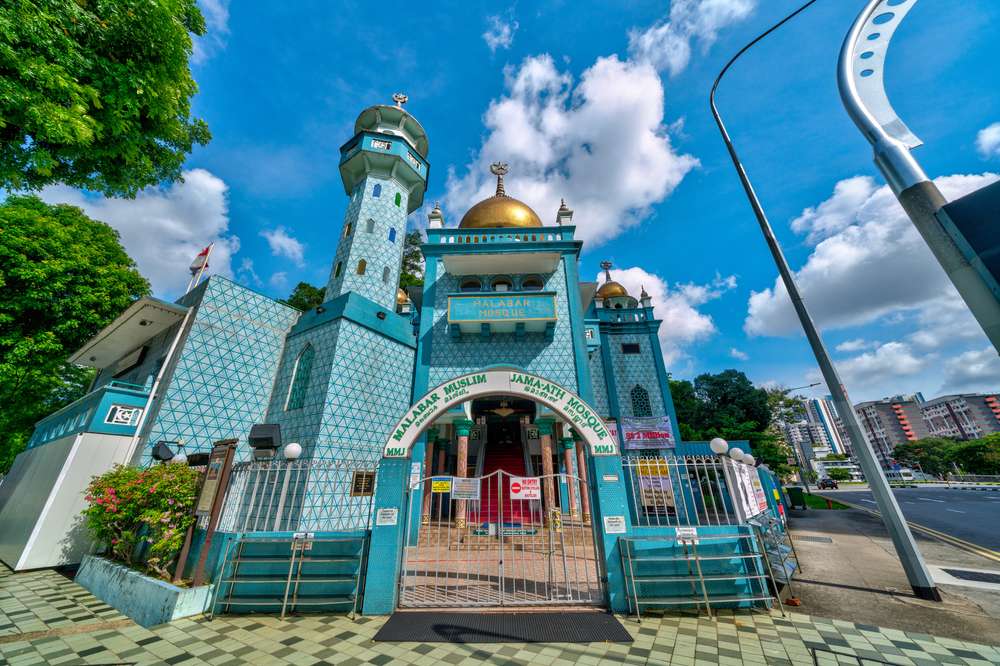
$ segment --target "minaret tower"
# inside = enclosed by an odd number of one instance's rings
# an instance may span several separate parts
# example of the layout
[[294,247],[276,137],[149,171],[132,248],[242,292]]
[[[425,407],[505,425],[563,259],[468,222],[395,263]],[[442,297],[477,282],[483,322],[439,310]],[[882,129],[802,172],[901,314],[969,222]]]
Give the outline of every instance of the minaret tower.
[[326,291],[326,300],[331,300],[347,292],[354,292],[391,311],[395,309],[406,231],[406,216],[422,205],[429,167],[427,160],[428,142],[424,128],[402,107],[407,101],[407,95],[397,93],[393,95],[395,106],[377,105],[364,110],[356,120],[354,137],[341,148],[340,171],[346,192],[351,198],[343,224],[338,233],[338,245]]

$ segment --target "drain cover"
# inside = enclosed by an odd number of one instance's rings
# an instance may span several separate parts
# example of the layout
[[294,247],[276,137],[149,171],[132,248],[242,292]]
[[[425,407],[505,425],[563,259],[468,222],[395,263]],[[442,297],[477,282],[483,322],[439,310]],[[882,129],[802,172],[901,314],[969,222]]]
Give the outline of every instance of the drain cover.
[[1000,574],[987,572],[956,569],[941,568],[943,571],[956,578],[976,582],[996,584],[1000,584]]
[[800,541],[822,543],[831,543],[833,542],[832,538],[828,537],[818,536],[798,536],[795,540]]

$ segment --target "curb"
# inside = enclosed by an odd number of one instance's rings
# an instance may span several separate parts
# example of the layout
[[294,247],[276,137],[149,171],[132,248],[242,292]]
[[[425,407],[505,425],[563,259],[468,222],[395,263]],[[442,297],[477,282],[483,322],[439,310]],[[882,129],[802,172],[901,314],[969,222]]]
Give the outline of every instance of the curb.
[[[932,537],[966,551],[996,562],[1000,562],[1000,552],[995,551],[916,523],[906,520],[911,529]],[[877,511],[866,508],[841,499],[834,499],[842,504],[881,519],[881,514]]]

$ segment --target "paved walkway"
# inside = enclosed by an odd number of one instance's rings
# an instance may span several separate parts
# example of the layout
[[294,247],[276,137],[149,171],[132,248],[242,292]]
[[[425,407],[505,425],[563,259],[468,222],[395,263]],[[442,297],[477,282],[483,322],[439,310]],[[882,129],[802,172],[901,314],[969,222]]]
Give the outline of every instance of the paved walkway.
[[785,618],[776,613],[729,613],[715,621],[690,615],[665,615],[644,618],[641,624],[626,618],[622,622],[636,640],[630,644],[489,644],[465,645],[434,643],[375,643],[371,639],[385,620],[365,617],[354,621],[340,615],[306,615],[282,621],[272,616],[230,616],[182,620],[151,629],[139,627],[55,571],[40,571],[16,574],[0,568],[0,662],[13,665],[44,664],[261,664],[378,664],[398,663],[437,666],[448,664],[580,664],[617,663],[640,664],[813,664],[814,650],[819,664],[858,663],[855,659],[836,655],[858,655],[867,663],[916,664],[1000,664],[1000,649],[981,644],[791,613]]

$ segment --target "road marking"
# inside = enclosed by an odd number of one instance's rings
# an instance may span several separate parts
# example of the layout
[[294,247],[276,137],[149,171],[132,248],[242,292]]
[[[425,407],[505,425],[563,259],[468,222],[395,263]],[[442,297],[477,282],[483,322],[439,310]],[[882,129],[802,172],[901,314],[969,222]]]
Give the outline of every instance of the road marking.
[[919,497],[918,499],[935,502],[943,503],[946,501],[942,500],[929,498],[923,497]]
[[947,511],[952,512],[963,514],[967,512],[948,508],[950,509],[946,509]]
[[876,502],[872,500],[866,499],[862,499],[861,501],[867,502],[872,504],[876,504]]

